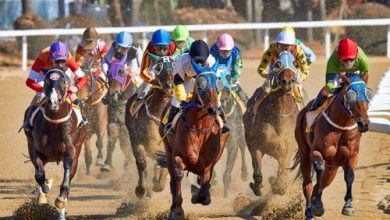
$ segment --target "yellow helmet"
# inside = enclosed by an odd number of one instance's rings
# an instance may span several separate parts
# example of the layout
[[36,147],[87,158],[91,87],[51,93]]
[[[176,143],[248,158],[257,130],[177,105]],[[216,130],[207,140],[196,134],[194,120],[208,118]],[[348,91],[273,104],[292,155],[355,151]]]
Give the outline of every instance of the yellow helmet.
[[292,33],[295,37],[295,32],[293,28],[289,26],[285,26],[281,28],[281,31],[286,31]]

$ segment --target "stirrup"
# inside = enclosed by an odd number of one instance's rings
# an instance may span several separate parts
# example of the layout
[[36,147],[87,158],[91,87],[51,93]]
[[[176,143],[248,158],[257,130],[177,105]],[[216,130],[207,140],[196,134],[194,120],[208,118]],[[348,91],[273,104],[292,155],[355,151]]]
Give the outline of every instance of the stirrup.
[[167,123],[164,127],[164,134],[165,134],[171,131],[172,129],[171,130],[172,126],[172,122],[167,122]]
[[83,125],[87,125],[88,123],[88,119],[84,114],[82,117],[82,121]]
[[222,134],[229,132],[230,132],[230,129],[225,123],[222,128]]

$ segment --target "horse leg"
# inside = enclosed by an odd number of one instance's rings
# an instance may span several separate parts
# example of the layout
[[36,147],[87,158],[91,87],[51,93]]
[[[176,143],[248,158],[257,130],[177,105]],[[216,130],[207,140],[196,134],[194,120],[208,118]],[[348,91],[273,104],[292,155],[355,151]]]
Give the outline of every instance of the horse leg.
[[147,189],[146,179],[147,173],[146,169],[147,165],[146,157],[146,153],[143,145],[135,145],[137,146],[132,145],[132,148],[133,152],[136,162],[137,169],[139,177],[138,183],[135,190],[135,195],[136,193],[137,197],[142,198],[144,197],[148,190]]
[[347,187],[346,193],[344,199],[345,203],[343,209],[342,208],[342,213],[343,215],[352,216],[354,215],[354,210],[352,206],[352,185],[354,181],[355,175],[354,176],[354,171],[356,164],[357,156],[353,156],[352,158],[348,159],[348,164],[347,164],[343,166],[344,172],[344,179],[346,183],[346,189]]
[[253,174],[253,178],[254,182],[251,182],[249,185],[252,190],[256,196],[260,196],[262,195],[261,191],[263,178],[261,170],[261,162],[263,155],[261,151],[257,149],[253,150],[250,150],[251,158],[252,158]]
[[107,154],[106,159],[103,166],[102,166],[100,170],[103,172],[109,172],[113,166],[112,163],[112,156],[115,149],[115,144],[118,137],[119,131],[119,127],[117,123],[110,123],[108,126],[108,137],[107,150]]
[[67,199],[69,194],[70,186],[71,172],[73,167],[73,163],[77,163],[77,158],[75,161],[73,158],[70,152],[66,152],[64,157],[63,160],[64,174],[63,181],[60,188],[60,193],[58,197],[57,197],[55,201],[55,205],[58,209],[62,209],[65,208],[67,201]]
[[211,203],[210,188],[210,182],[213,169],[212,170],[213,165],[208,166],[210,167],[205,168],[203,175],[201,177],[201,187],[198,193],[192,197],[191,202],[194,204],[200,203],[203,205],[208,205]]
[[90,167],[92,163],[92,151],[91,142],[91,138],[90,136],[86,138],[84,142],[84,156],[86,167],[86,171],[87,175],[90,175]]
[[160,166],[156,164],[154,169],[153,186],[153,191],[158,192],[160,192],[164,190],[168,174],[168,170],[167,169]]
[[303,192],[306,202],[305,219],[310,220],[314,219],[314,212],[311,198],[312,198],[313,189],[313,185],[311,177],[312,167],[311,159],[310,158],[310,154],[308,150],[302,150],[304,151],[300,153],[300,169],[302,176],[303,180],[302,189],[303,187]]
[[120,147],[125,156],[124,166],[124,170],[128,170],[130,164],[133,163],[133,157],[131,149],[130,139],[129,135],[128,130],[125,125],[121,125],[120,128],[120,133],[119,137]]
[[223,176],[224,190],[224,197],[227,198],[228,196],[229,188],[230,190],[231,176],[232,170],[234,166],[238,151],[238,146],[235,144],[237,143],[229,142],[229,146],[227,149],[227,153],[226,168]]
[[238,142],[239,147],[241,155],[241,180],[245,182],[248,180],[248,171],[246,163],[246,148],[245,141],[243,133],[242,135],[239,135]]
[[46,204],[48,203],[46,195],[50,190],[52,186],[53,182],[53,179],[49,179],[47,180],[45,176],[44,165],[42,159],[38,156],[34,159],[36,160],[32,160],[35,168],[35,179],[38,184],[39,184],[38,191],[39,189],[38,202],[41,204]]
[[98,116],[98,122],[97,130],[98,128],[97,135],[96,146],[98,150],[97,159],[96,164],[101,166],[104,165],[103,156],[103,149],[104,143],[103,145],[103,140],[106,135],[107,131],[107,106],[99,102],[96,106],[95,108]]
[[168,213],[167,219],[171,220],[178,219],[184,219],[184,209],[182,208],[183,198],[182,199],[181,185],[182,179],[184,175],[184,172],[180,169],[178,165],[172,161],[172,158],[168,157],[167,160],[169,173],[171,177],[170,183],[170,187],[172,198],[172,203],[169,214]]

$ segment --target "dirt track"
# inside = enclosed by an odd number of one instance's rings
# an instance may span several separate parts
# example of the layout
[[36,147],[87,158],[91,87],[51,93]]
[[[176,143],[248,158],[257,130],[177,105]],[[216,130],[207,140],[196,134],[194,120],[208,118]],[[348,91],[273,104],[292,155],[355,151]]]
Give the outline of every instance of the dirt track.
[[[24,155],[28,155],[25,135],[17,132],[22,122],[22,115],[33,94],[24,84],[25,73],[21,73],[20,69],[0,68],[0,101],[1,105],[0,119],[0,216],[8,219],[17,208],[27,199],[33,197],[32,192],[35,186],[33,166],[29,163],[24,163],[27,159]],[[376,206],[383,197],[390,192],[390,136],[373,132],[364,133],[361,144],[359,158],[353,190],[355,214],[353,218],[344,217],[340,214],[344,201],[345,185],[341,169],[332,185],[324,191],[325,216],[321,219],[390,219],[390,215],[382,213]],[[111,178],[97,179],[100,172],[97,167],[93,168],[91,177],[85,175],[84,157],[80,155],[79,169],[72,185],[67,211],[68,216],[72,219],[115,219],[121,217],[115,214],[117,209],[123,201],[138,202],[133,192],[138,177],[135,168],[126,173],[121,169],[123,165],[123,157],[118,146],[115,152],[115,173]],[[191,204],[189,183],[195,179],[191,176],[185,180],[184,195],[184,208],[187,213],[192,213],[203,218],[216,218],[227,217],[232,220],[235,215],[232,206],[232,202],[236,195],[241,194],[253,200],[256,199],[248,186],[248,182],[243,182],[238,178],[232,185],[232,192],[230,198],[226,199],[223,198],[222,174],[225,163],[224,156],[217,166],[218,172],[218,185],[214,187],[212,195],[213,202],[207,207]],[[325,59],[319,59],[311,68],[311,75],[304,85],[310,97],[314,97],[324,82]],[[249,96],[263,82],[255,72],[258,61],[252,60],[244,60],[244,72],[241,83]],[[381,75],[390,65],[390,60],[385,58],[370,58],[372,68],[369,86],[375,90]],[[55,180],[49,199],[52,205],[58,193],[63,174],[62,165],[50,164],[46,167],[47,176]],[[169,209],[170,197],[168,186],[162,193],[153,194],[151,199],[147,199],[148,206],[157,211],[163,211]],[[276,161],[266,156],[264,160],[264,180],[275,173]],[[249,154],[247,152],[247,164],[252,177],[252,171]],[[239,162],[237,162],[234,172],[239,173]],[[265,181],[265,191],[269,190],[269,182]]]

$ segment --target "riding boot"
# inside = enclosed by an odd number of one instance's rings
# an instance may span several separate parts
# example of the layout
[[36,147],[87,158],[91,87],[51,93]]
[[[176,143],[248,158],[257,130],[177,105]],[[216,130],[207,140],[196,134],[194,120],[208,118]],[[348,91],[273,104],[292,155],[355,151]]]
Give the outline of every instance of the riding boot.
[[226,119],[222,108],[220,107],[219,106],[218,111],[219,115],[221,118],[223,122],[222,133],[222,134],[226,133],[230,131],[230,129],[227,125]]
[[88,119],[86,115],[83,112],[83,107],[79,99],[77,98],[75,99],[71,102],[74,102],[72,103],[79,106],[80,112],[82,116],[82,121],[83,125],[86,125],[88,123]]
[[172,122],[175,116],[179,111],[180,108],[173,106],[170,107],[170,108],[168,117],[167,122],[164,127],[164,133],[166,133],[171,130]]
[[246,106],[248,101],[248,97],[247,95],[238,84],[236,91],[235,89],[235,92],[244,103]]
[[325,100],[326,100],[327,96],[323,95],[321,91],[320,91],[316,98],[312,104],[310,110],[308,111],[313,111],[317,109],[318,107],[322,105]]
[[24,130],[28,132],[32,130],[32,125],[30,124],[30,120],[32,116],[32,115],[38,106],[34,105],[30,105],[30,106],[27,113],[26,118],[23,125]]

